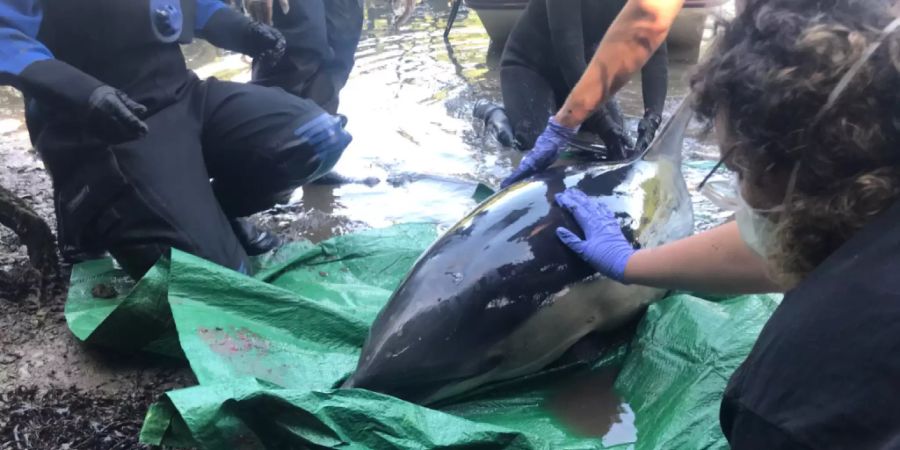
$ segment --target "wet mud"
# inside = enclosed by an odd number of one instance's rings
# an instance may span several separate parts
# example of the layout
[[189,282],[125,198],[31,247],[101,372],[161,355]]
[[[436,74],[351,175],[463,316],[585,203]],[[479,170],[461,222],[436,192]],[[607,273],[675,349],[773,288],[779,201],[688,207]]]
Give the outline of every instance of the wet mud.
[[[354,140],[337,167],[339,173],[356,178],[377,177],[381,182],[309,186],[296,190],[289,203],[254,216],[254,220],[290,240],[307,239],[318,241],[357,230],[406,222],[429,222],[449,227],[477,204],[472,196],[479,181],[496,186],[522,156],[518,151],[506,149],[484,135],[470,113],[478,99],[500,100],[497,55],[473,11],[461,10],[447,44],[441,37],[450,6],[446,0],[422,0],[397,27],[390,0],[366,0],[367,15],[354,72],[342,95],[341,113],[347,115]],[[118,354],[83,346],[67,329],[63,315],[66,285],[62,280],[41,292],[41,276],[29,267],[24,246],[9,229],[0,229],[0,449],[138,449],[137,434],[148,405],[166,390],[196,384],[188,367],[181,362]],[[51,181],[30,144],[24,122],[20,95],[10,88],[0,86],[0,184],[25,200],[55,230]],[[611,443],[629,440],[627,399],[618,399],[612,389],[614,371],[592,378],[574,379],[545,405],[575,432]],[[249,80],[248,58],[215,50],[202,42],[184,48],[191,66],[201,75],[240,81]],[[693,124],[685,144],[685,174],[692,189],[712,165],[718,153],[699,124]],[[639,80],[633,80],[619,97],[633,134],[641,108]],[[669,114],[687,91],[685,78],[691,67],[673,61],[671,68]],[[724,215],[692,190],[698,230],[723,221]],[[63,266],[61,280],[67,279],[69,267]],[[223,342],[221,351],[231,351],[231,343]],[[211,331],[210,339],[225,338]]]

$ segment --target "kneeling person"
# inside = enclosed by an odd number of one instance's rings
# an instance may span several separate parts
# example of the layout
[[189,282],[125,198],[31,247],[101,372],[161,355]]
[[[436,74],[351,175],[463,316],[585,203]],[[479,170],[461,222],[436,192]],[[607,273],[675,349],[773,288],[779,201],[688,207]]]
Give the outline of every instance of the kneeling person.
[[189,42],[195,33],[214,45],[275,63],[284,55],[284,39],[275,29],[249,20],[216,0],[139,0],[124,2],[113,0],[0,0],[0,80],[23,91],[29,106],[29,132],[53,180],[60,246],[63,251],[110,252],[131,276],[139,277],[173,246],[243,273],[249,270],[248,255],[267,249],[267,239],[236,219],[269,208],[298,187],[330,171],[351,139],[337,119],[309,101],[285,94],[279,89],[214,80],[201,80],[187,68],[179,44]]

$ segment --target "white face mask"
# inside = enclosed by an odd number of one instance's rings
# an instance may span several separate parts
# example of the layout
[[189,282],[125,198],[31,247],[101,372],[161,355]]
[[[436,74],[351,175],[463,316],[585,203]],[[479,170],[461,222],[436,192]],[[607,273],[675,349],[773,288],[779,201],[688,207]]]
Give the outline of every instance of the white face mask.
[[734,178],[728,181],[714,181],[706,183],[701,191],[704,196],[721,209],[734,212],[741,238],[747,246],[764,259],[768,259],[769,251],[775,243],[775,233],[777,224],[768,217],[785,209],[782,205],[766,210],[759,210],[752,207],[743,199],[738,181]]
[[746,202],[741,199],[742,207],[735,211],[735,217],[741,238],[747,246],[764,259],[768,258],[768,249],[772,248],[776,226],[777,225],[758,211],[750,207]]

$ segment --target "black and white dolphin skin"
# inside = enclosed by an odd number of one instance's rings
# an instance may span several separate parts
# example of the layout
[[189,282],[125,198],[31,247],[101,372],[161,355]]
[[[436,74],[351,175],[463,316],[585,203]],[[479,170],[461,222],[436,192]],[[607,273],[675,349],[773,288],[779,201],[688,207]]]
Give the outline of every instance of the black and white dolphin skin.
[[426,405],[492,382],[509,379],[542,370],[589,332],[612,330],[624,324],[665,293],[659,289],[619,283],[599,275],[556,238],[557,226],[580,231],[576,222],[554,202],[554,195],[573,186],[608,206],[620,220],[627,237],[639,247],[653,247],[688,236],[693,232],[692,204],[681,170],[681,151],[684,132],[691,117],[690,107],[684,102],[644,154],[623,163],[552,169],[534,178],[513,185],[493,195],[443,235],[419,259],[374,322],[355,371],[343,387],[365,388]]

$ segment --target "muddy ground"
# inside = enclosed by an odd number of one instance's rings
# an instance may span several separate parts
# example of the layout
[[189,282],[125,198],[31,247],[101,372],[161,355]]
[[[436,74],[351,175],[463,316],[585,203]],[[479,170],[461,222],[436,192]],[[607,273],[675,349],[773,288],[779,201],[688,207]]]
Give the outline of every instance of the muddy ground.
[[[63,314],[69,267],[64,265],[60,278],[42,283],[41,276],[30,267],[24,247],[10,230],[0,227],[0,366],[0,449],[147,449],[136,441],[148,406],[161,394],[172,388],[196,384],[185,364],[169,361],[147,361],[145,357],[111,355],[84,347],[69,333]],[[23,125],[12,110],[0,124],[0,184],[25,200],[55,231],[51,183],[39,159],[32,149]],[[46,285],[44,292],[38,287]]]
[[[152,449],[138,442],[138,434],[149,405],[168,390],[195,385],[196,381],[185,362],[150,358],[146,355],[124,355],[85,346],[74,337],[66,325],[64,310],[70,266],[63,261],[59,276],[48,280],[30,266],[25,247],[11,230],[0,226],[0,450],[21,449]],[[0,184],[22,199],[56,231],[51,181],[29,140],[15,96],[10,88],[0,87],[0,141]],[[276,230],[287,239],[316,238],[316,230],[329,230],[321,238],[361,227],[351,221],[332,218],[314,211],[293,211],[289,205],[259,215],[254,218],[260,225]]]

